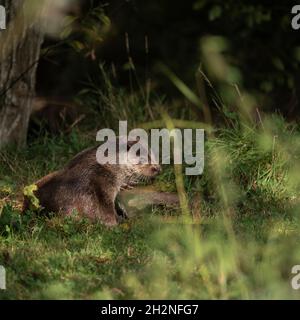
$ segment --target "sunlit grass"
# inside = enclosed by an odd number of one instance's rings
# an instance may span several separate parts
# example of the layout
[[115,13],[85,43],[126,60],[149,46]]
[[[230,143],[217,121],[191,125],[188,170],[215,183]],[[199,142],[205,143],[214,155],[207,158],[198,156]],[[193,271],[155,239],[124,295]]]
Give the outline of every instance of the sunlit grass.
[[[299,240],[300,133],[298,124],[288,124],[278,115],[267,116],[256,122],[251,119],[248,96],[236,85],[224,86],[228,78],[241,81],[239,76],[221,60],[219,49],[209,41],[214,58],[212,62],[217,60],[222,70],[208,69],[210,73],[219,72],[215,77],[221,84],[220,98],[214,95],[214,100],[225,123],[219,126],[206,122],[205,166],[203,175],[189,177],[182,174],[184,168],[165,165],[162,173],[156,180],[154,186],[159,191],[178,192],[180,206],[174,210],[161,207],[150,206],[125,223],[111,230],[85,220],[76,221],[71,218],[41,217],[29,212],[25,215],[20,215],[21,193],[22,188],[44,175],[63,166],[76,153],[95,143],[96,131],[99,127],[99,118],[102,126],[117,128],[117,120],[129,119],[129,128],[141,123],[147,129],[163,127],[198,128],[202,124],[191,117],[179,118],[182,106],[164,105],[159,99],[147,100],[143,94],[115,88],[103,69],[104,87],[92,81],[86,90],[79,95],[78,99],[89,111],[85,122],[67,136],[51,137],[47,135],[39,137],[24,150],[7,149],[0,152],[0,263],[7,268],[7,291],[0,291],[0,297],[5,299],[20,298],[97,298],[206,299],[297,298],[297,292],[291,288],[291,268],[300,262]],[[202,100],[176,77],[175,85],[193,104],[200,104]],[[230,114],[221,96],[227,101],[232,97],[232,102],[238,109]],[[226,70],[232,71],[233,75],[226,74]],[[173,74],[166,72],[172,81]],[[207,106],[202,110],[209,114]],[[204,54],[210,51],[203,48]]]

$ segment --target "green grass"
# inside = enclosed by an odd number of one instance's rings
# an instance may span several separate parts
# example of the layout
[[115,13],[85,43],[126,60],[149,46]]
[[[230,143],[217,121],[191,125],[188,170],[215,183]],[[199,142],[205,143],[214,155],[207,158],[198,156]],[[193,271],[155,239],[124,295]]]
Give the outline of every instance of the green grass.
[[[198,219],[183,224],[179,213],[161,208],[148,208],[124,224],[112,229],[85,220],[76,221],[71,218],[53,217],[41,217],[29,212],[20,216],[21,189],[43,175],[62,166],[76,153],[92,143],[91,135],[77,130],[73,131],[70,136],[44,137],[38,139],[24,150],[9,149],[1,152],[0,179],[1,195],[0,242],[0,263],[7,269],[7,291],[0,291],[1,299],[95,298],[192,298],[197,299],[226,298],[297,298],[297,292],[290,287],[292,265],[300,263],[299,226],[298,177],[292,174],[298,168],[299,136],[297,128],[286,126],[283,120],[276,118],[268,130],[240,128],[223,129],[215,138],[209,139],[206,144],[206,165],[203,177],[184,177],[184,185],[190,200],[199,198],[201,206],[197,210]],[[176,191],[172,166],[165,166],[163,174],[155,181],[155,186],[164,191]],[[279,138],[272,147],[265,147],[263,142],[275,133],[271,130],[280,130]],[[291,162],[289,156],[296,160]]]
[[[112,229],[84,220],[78,221],[71,218],[39,216],[32,212],[20,213],[23,188],[46,174],[63,166],[77,153],[87,147],[95,144],[96,131],[106,126],[115,128],[118,120],[129,119],[129,128],[143,122],[160,120],[161,101],[145,93],[127,93],[112,86],[104,73],[105,84],[93,84],[79,95],[78,99],[85,108],[87,118],[68,135],[63,134],[54,137],[44,134],[32,139],[26,149],[18,150],[10,147],[0,152],[0,265],[5,266],[7,273],[7,291],[0,291],[0,299],[71,298],[92,299],[107,298],[124,299],[161,298],[226,299],[299,298],[299,293],[291,288],[291,268],[300,262],[299,192],[300,188],[300,133],[298,124],[288,124],[279,116],[266,117],[260,124],[247,124],[236,117],[207,137],[205,145],[205,168],[202,176],[183,176],[182,186],[178,182],[178,172],[171,166],[164,166],[162,174],[153,182],[156,189],[163,191],[176,192],[179,186],[191,205],[190,212],[191,218],[182,218],[181,208],[174,209],[158,207],[149,207],[136,213],[130,220]],[[194,119],[193,113],[178,102],[165,108],[171,117],[189,120]],[[105,119],[99,106],[105,109]]]
[[[1,260],[7,269],[7,278],[8,288],[7,292],[1,292],[1,298],[56,298],[60,297],[69,298],[89,298],[103,287],[119,288],[119,279],[125,269],[137,272],[147,258],[148,247],[146,236],[151,230],[151,226],[142,225],[135,221],[111,230],[105,228],[99,224],[93,225],[86,221],[75,222],[69,219],[51,218],[53,219],[39,218],[31,215],[23,216],[20,222],[16,212],[16,220],[6,225],[2,225]],[[4,208],[2,220],[5,220],[7,214],[10,221],[13,216],[13,211],[9,208]],[[60,290],[53,292],[53,288],[62,288],[61,293]]]
[[204,219],[201,224],[191,225],[172,223],[150,216],[142,216],[111,230],[99,225],[93,225],[86,221],[77,221],[59,218],[39,218],[32,215],[26,215],[20,219],[19,214],[6,207],[2,213],[1,262],[6,267],[8,290],[0,292],[2,299],[70,298],[91,299],[100,298],[192,298],[196,299],[225,298],[297,298],[297,293],[290,288],[290,268],[299,262],[299,221],[293,221],[279,216],[271,218],[243,217],[234,222],[235,236],[234,240],[226,234],[223,223],[218,218]]

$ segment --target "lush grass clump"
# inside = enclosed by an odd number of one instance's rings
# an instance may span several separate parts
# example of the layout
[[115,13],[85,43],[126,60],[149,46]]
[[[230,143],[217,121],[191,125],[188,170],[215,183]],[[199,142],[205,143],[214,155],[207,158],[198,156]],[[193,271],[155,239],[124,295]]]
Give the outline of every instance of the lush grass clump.
[[131,222],[109,231],[100,224],[94,225],[84,220],[76,222],[72,219],[36,217],[32,212],[22,216],[11,207],[4,206],[1,217],[1,263],[7,268],[7,278],[8,290],[0,293],[2,298],[57,298],[61,297],[68,298],[91,298],[96,291],[106,286],[114,288],[116,293],[122,296],[121,290],[116,290],[120,285],[119,280],[125,268],[133,271],[138,270],[147,258],[148,246],[146,236],[151,230],[151,224],[140,226],[139,222]]
[[216,138],[212,139],[207,142],[207,169],[203,178],[207,192],[210,192],[212,198],[216,195],[215,191],[224,185],[226,189],[226,196],[231,205],[235,205],[241,213],[243,208],[248,209],[252,206],[259,212],[263,213],[269,210],[283,210],[288,208],[291,203],[298,198],[299,184],[297,176],[293,176],[292,172],[294,172],[298,169],[300,152],[299,139],[300,135],[295,126],[287,125],[282,118],[274,116],[266,119],[263,126],[251,126],[243,125],[221,130]]

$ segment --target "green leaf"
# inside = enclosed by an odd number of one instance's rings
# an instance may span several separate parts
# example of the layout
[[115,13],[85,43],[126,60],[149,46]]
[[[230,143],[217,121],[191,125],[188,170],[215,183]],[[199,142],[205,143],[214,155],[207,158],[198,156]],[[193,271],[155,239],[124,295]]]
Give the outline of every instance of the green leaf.
[[216,20],[218,18],[222,15],[222,7],[218,5],[214,5],[216,6],[213,6],[211,10],[209,12],[209,20],[212,21]]
[[34,210],[36,210],[40,208],[40,206],[39,199],[35,196],[34,191],[37,191],[38,189],[37,185],[34,184],[24,187],[23,192],[24,196],[30,201],[30,208]]
[[71,46],[77,51],[82,51],[84,48],[84,44],[82,42],[78,41],[74,40],[76,41],[72,41],[71,44]]
[[200,99],[184,82],[180,79],[167,67],[163,64],[158,64],[158,68],[168,77],[183,95],[191,102],[197,106],[201,109],[203,109],[203,104]]

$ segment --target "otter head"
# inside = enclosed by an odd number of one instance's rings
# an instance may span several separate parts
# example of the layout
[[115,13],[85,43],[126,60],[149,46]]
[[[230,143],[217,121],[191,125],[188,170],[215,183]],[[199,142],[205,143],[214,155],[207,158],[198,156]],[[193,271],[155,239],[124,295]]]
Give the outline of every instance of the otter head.
[[147,181],[153,178],[161,172],[161,166],[157,163],[154,155],[150,148],[139,140],[127,141],[127,160],[125,164],[119,164],[123,167],[123,171],[126,176],[124,184],[131,186],[136,185],[140,181]]
[[146,144],[142,143],[140,139],[136,140],[127,142],[127,146],[128,166],[135,166],[135,170],[139,171],[141,175],[148,177],[152,177],[157,175],[161,170],[161,166],[157,162],[154,154],[151,149]]
[[140,181],[147,181],[154,177],[161,171],[161,167],[157,163],[154,155],[147,143],[144,142],[139,139],[132,141],[128,141],[124,137],[120,137],[117,139],[109,140],[104,144],[99,147],[96,153],[97,162],[103,165],[116,176],[116,180],[118,181],[120,186],[132,186],[136,184]]

